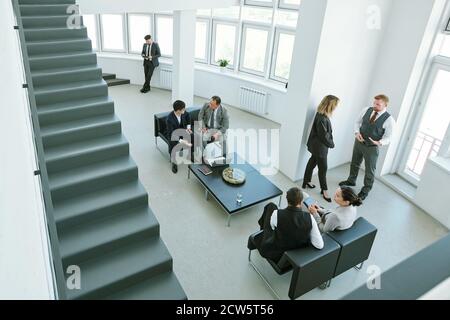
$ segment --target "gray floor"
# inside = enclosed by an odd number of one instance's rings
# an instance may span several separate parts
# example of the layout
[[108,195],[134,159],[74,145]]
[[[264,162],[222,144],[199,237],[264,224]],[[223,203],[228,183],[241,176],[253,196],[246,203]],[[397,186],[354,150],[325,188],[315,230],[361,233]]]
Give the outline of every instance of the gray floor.
[[[130,142],[132,155],[139,167],[140,178],[148,191],[150,204],[160,222],[162,237],[174,258],[174,269],[190,299],[273,299],[260,278],[248,264],[246,244],[249,234],[257,230],[257,222],[263,205],[252,209],[233,217],[230,228],[226,228],[226,215],[214,200],[206,201],[200,183],[193,178],[187,180],[187,166],[181,166],[178,175],[172,174],[166,155],[161,153],[155,146],[153,135],[153,114],[170,110],[170,92],[156,89],[145,95],[141,94],[138,86],[126,85],[110,88],[110,93],[116,104],[116,111],[121,119],[126,137]],[[449,231],[425,213],[383,184],[378,182],[364,206],[359,209],[359,214],[377,226],[379,230],[370,259],[361,271],[351,270],[333,280],[332,286],[324,291],[316,289],[301,297],[301,299],[338,299],[367,281],[367,266],[375,265],[384,271],[445,235]],[[279,128],[277,124],[241,111],[230,107],[231,128]],[[279,277],[264,260],[254,254],[256,263],[282,298],[286,300],[291,273]],[[337,187],[337,183],[347,176],[348,170],[347,165],[332,170],[328,173],[330,189]],[[269,178],[282,190],[286,190],[295,185],[281,173]],[[319,197],[317,190],[311,194]],[[204,99],[196,99],[200,104]],[[284,198],[281,205],[287,204]]]

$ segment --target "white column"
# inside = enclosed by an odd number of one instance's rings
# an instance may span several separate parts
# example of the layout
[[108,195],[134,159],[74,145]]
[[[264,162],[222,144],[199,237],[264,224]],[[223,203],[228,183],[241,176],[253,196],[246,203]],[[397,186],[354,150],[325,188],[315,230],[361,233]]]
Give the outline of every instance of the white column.
[[280,134],[280,171],[292,180],[296,181],[300,179],[299,164],[300,154],[304,141],[303,137],[306,131],[305,124],[309,107],[312,86],[321,36],[328,0],[302,0],[300,9],[295,42],[293,53],[287,97],[287,103],[284,107],[286,111],[282,124]]
[[173,63],[172,86],[172,100],[183,100],[187,106],[193,106],[194,88],[194,72],[195,40],[195,30],[196,12],[193,10],[187,10],[185,11],[174,11],[173,19]]

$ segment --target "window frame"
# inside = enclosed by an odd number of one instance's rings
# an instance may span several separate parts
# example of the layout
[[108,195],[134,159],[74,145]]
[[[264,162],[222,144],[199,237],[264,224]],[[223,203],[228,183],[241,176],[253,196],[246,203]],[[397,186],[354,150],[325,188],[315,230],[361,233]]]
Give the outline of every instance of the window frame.
[[142,16],[149,17],[150,19],[150,34],[152,34],[154,26],[153,20],[154,18],[152,14],[144,13],[127,13],[127,31],[128,37],[127,35],[128,51],[126,51],[130,54],[141,54],[141,50],[137,51],[132,51],[131,49],[130,36],[129,37],[130,29],[130,16]]
[[243,3],[242,7],[241,5],[241,11],[244,6],[262,7],[267,8],[273,8],[276,0],[272,0],[270,3],[257,0],[244,0]]
[[194,56],[195,61],[200,63],[207,64],[210,60],[210,50],[209,50],[211,46],[211,20],[210,18],[206,18],[206,16],[196,17],[196,23],[199,22],[205,22],[207,25],[206,44],[205,51],[205,55],[206,59],[199,59]]
[[218,19],[212,19],[212,37],[210,49],[210,65],[219,66],[217,62],[213,60],[215,56],[216,44],[216,33],[217,25],[220,24],[231,25],[235,27],[235,39],[233,57],[233,64],[230,64],[226,67],[233,70],[237,63],[238,52],[239,26],[239,22],[234,20]]
[[[296,31],[292,29],[276,26],[275,31],[272,56],[271,59],[271,63],[269,79],[280,82],[285,84],[290,80],[278,76],[277,77],[275,73],[276,69],[276,64],[278,56],[279,44],[280,34],[285,33],[285,34],[289,34],[294,36],[294,45],[295,43]],[[292,62],[292,57],[291,60]]]
[[[154,14],[154,38],[156,42],[159,42],[158,35],[158,18],[163,17],[168,17],[172,19],[172,29],[173,27],[173,19],[174,19],[172,14],[164,13],[157,13],[159,14]],[[173,54],[171,55],[163,54],[163,52],[161,52],[161,57],[171,59],[173,58]],[[172,47],[173,45],[173,40],[172,42]],[[172,31],[173,33],[173,28]]]
[[[238,71],[247,73],[252,74],[258,76],[265,77],[268,67],[270,51],[271,33],[271,27],[266,24],[250,23],[246,22],[242,23],[242,27],[241,34],[242,34],[241,41],[241,45],[239,55],[240,53],[239,62],[239,66]],[[265,54],[264,66],[264,70],[260,71],[249,69],[244,67],[245,47],[246,37],[247,39],[246,31],[248,28],[262,30],[267,32],[267,40]]]
[[92,46],[93,42],[91,38],[89,38],[91,41],[92,50],[95,52],[100,52],[101,50],[100,42],[101,42],[102,37],[100,37],[100,33],[99,29],[100,27],[97,14],[84,14],[86,15],[82,15],[83,19],[83,26],[85,26],[87,28],[85,24],[84,23],[84,16],[93,16],[94,18],[94,24],[95,28],[96,38],[95,45],[96,43],[96,48],[95,48]]
[[285,3],[285,0],[279,0],[278,5],[278,9],[294,10],[298,10],[300,9],[300,5],[289,4]]
[[[103,52],[124,53],[128,53],[128,48],[127,44],[128,42],[127,29],[127,25],[126,14],[116,13],[111,13],[113,14],[106,13],[108,14],[99,14],[100,33],[101,39],[101,51]],[[103,19],[102,15],[117,15],[122,16],[122,21],[123,43],[123,48],[125,48],[121,50],[117,49],[106,49],[105,46],[104,40]]]

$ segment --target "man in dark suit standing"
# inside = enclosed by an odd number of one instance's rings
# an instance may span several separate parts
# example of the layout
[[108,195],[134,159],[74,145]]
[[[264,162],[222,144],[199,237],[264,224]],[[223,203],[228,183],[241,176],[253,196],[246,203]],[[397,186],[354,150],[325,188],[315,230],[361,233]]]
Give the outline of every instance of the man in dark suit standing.
[[150,35],[147,35],[143,38],[145,39],[145,43],[143,47],[142,54],[141,54],[144,59],[143,64],[144,68],[145,82],[142,89],[140,90],[142,93],[146,93],[150,91],[150,82],[155,68],[159,66],[159,59],[158,59],[161,55],[160,49],[158,43],[153,41]]

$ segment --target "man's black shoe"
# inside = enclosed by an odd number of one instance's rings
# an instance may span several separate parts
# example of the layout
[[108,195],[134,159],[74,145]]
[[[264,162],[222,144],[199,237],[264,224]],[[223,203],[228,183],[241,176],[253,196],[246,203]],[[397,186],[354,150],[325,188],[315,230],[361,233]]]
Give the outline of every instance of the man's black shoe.
[[178,169],[177,164],[172,164],[172,171],[175,175],[178,171]]
[[356,186],[356,184],[351,182],[347,180],[345,181],[343,181],[339,183],[339,186],[348,186],[352,187]]
[[367,198],[368,194],[365,193],[361,191],[358,195],[359,198],[363,201]]

